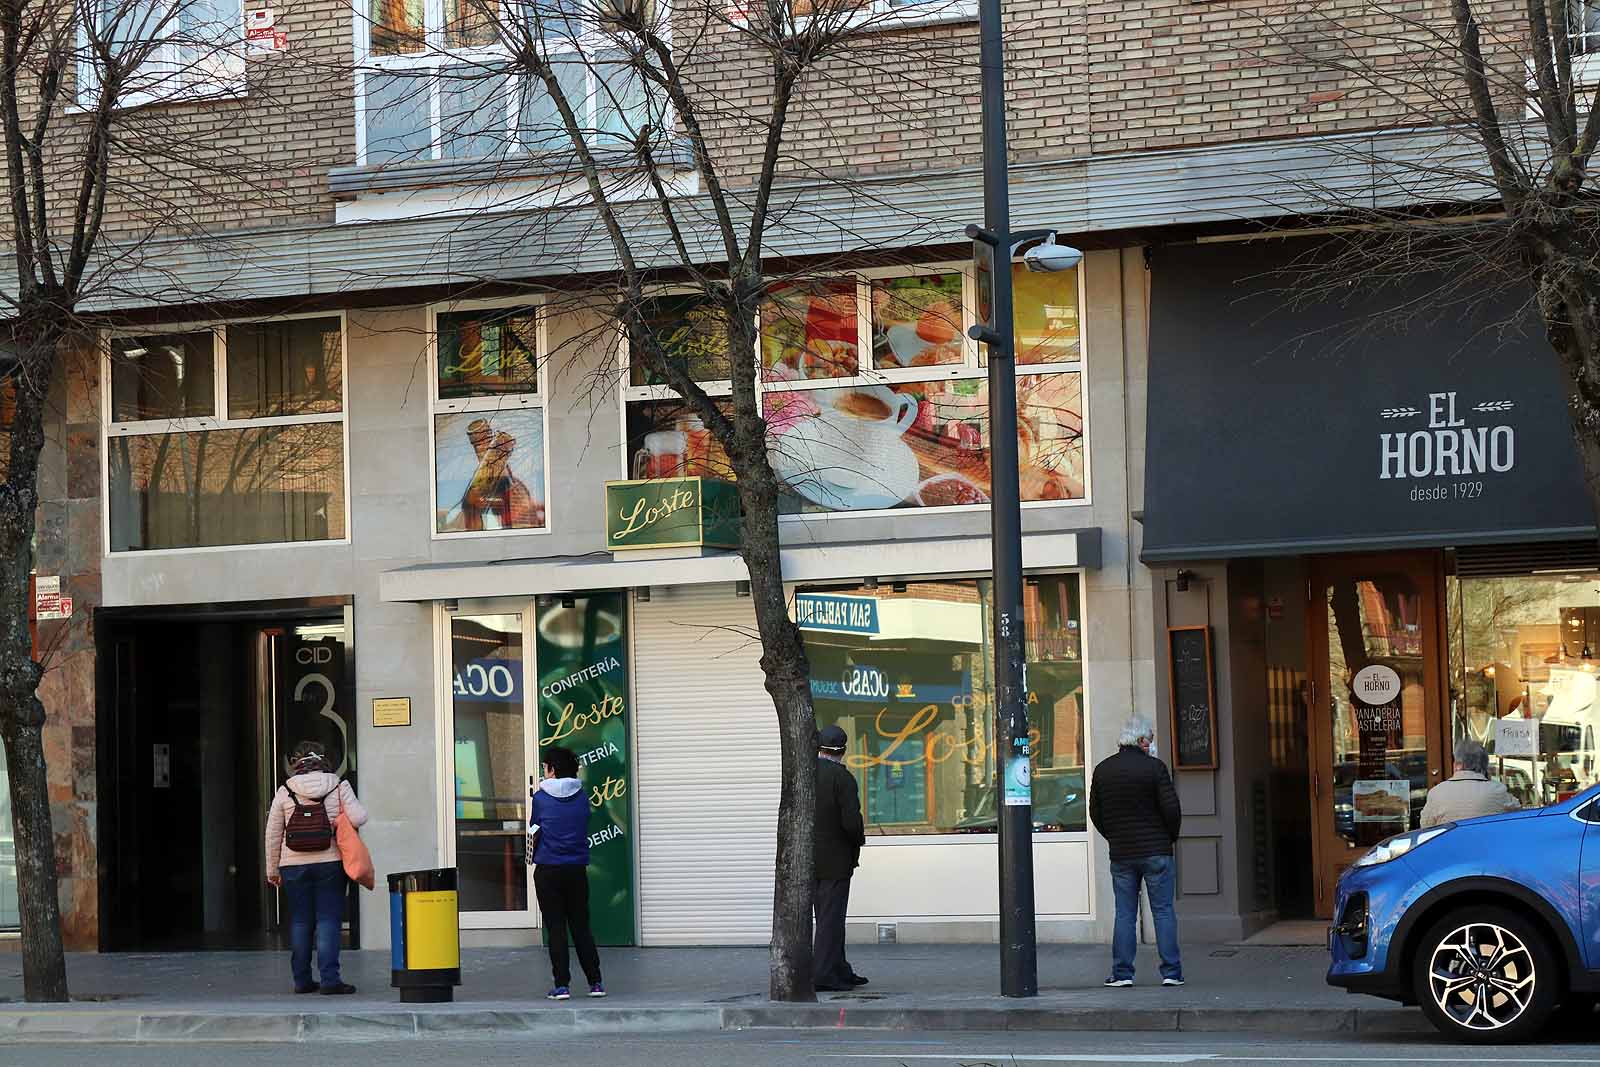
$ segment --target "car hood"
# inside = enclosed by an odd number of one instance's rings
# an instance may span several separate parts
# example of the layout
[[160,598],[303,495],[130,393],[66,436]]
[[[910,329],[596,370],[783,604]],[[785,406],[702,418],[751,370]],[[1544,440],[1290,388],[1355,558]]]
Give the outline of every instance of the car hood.
[[1514,821],[1541,816],[1550,813],[1551,808],[1541,807],[1494,814],[1463,820],[1457,820],[1457,825],[1485,825],[1504,822]]

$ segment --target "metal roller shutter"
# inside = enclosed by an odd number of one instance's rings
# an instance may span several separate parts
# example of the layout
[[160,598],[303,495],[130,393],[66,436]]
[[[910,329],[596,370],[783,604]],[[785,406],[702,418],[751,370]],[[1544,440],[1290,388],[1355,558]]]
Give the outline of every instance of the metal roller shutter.
[[779,740],[773,707],[763,685],[753,613],[749,599],[736,597],[730,585],[657,589],[649,602],[634,604],[635,748],[642,945],[769,944],[780,765]]

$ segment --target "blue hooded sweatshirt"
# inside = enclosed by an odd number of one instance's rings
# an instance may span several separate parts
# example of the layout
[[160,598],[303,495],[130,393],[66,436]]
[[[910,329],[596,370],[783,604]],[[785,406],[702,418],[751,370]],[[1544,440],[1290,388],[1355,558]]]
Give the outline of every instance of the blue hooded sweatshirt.
[[588,827],[590,808],[589,799],[578,778],[544,779],[532,796],[530,826],[538,826],[540,831],[534,858],[535,865],[566,865],[587,866],[589,862]]

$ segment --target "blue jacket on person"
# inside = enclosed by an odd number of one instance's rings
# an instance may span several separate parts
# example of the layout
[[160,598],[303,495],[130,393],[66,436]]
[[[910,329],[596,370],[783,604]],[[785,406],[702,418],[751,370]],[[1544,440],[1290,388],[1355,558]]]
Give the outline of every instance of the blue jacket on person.
[[530,825],[539,827],[539,837],[534,857],[535,865],[564,865],[587,866],[589,862],[588,826],[590,810],[589,799],[578,778],[544,779],[532,795]]

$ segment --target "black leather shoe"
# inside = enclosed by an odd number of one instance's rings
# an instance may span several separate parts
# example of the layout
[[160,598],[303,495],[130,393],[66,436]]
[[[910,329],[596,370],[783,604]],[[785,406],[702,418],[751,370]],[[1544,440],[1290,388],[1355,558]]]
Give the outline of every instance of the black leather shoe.
[[865,977],[858,974],[852,974],[849,979],[849,982],[854,986],[860,986],[868,984],[869,980]]
[[352,985],[343,982],[332,986],[325,985],[320,987],[320,992],[324,995],[346,995],[355,993],[357,988]]
[[320,992],[320,987],[317,983],[305,986],[296,986],[293,992],[297,995],[314,994]]

